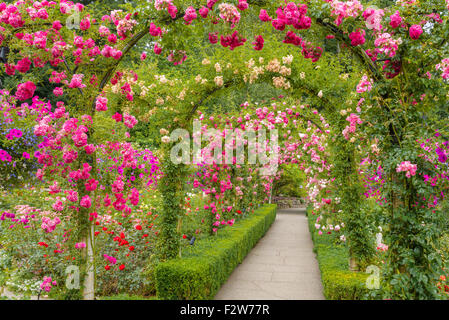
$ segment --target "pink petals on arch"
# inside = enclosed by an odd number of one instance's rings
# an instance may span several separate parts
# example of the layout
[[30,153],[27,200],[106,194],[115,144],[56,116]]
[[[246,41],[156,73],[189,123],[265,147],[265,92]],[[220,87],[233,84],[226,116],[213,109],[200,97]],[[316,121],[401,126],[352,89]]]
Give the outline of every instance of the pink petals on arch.
[[99,111],[105,111],[109,108],[107,108],[108,99],[106,97],[100,96],[96,98],[96,110]]
[[264,40],[262,36],[260,35],[259,35],[255,37],[255,42],[251,43],[254,45],[254,49],[258,51],[263,49],[264,44]]
[[185,22],[187,25],[191,24],[192,21],[196,19],[197,19],[197,14],[195,8],[192,6],[191,6],[186,9],[184,17]]
[[240,38],[238,34],[238,31],[235,31],[231,34],[233,35],[223,36],[223,34],[220,38],[220,42],[223,47],[228,47],[231,49],[229,50],[234,50],[236,47],[244,45],[245,41],[246,43],[246,38]]
[[414,40],[418,40],[423,32],[423,30],[421,26],[419,25],[412,25],[409,30],[409,33],[410,37]]
[[415,175],[417,170],[417,165],[415,164],[413,164],[409,161],[403,161],[397,166],[396,171],[397,172],[405,172],[406,177],[409,178]]
[[19,84],[17,88],[16,94],[15,94],[17,99],[21,101],[24,101],[29,99],[33,97],[36,89],[36,85],[31,81],[27,81],[27,82]]
[[151,36],[157,37],[162,35],[162,29],[159,27],[158,27],[153,23],[150,24],[149,32]]

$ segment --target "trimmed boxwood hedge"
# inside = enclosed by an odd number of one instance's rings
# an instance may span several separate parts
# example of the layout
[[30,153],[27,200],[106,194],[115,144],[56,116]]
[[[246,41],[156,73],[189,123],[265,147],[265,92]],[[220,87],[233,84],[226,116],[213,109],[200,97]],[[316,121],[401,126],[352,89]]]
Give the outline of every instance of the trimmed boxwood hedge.
[[215,295],[228,278],[232,272],[245,257],[258,241],[266,232],[274,221],[276,216],[276,205],[272,204],[262,206],[249,216],[237,222],[234,226],[221,230],[216,236],[199,241],[195,246],[184,250],[182,258],[178,258],[157,264],[155,271],[156,290],[158,298],[166,300],[186,299],[190,300],[213,299]]
[[314,245],[314,251],[317,255],[324,292],[325,298],[331,300],[356,300],[365,299],[368,290],[365,285],[368,274],[361,272],[353,272],[349,270],[348,262],[349,258],[348,250],[345,246],[333,244],[333,237],[324,234],[318,235],[315,228],[316,216],[311,214],[310,208],[308,208],[308,217],[309,227]]

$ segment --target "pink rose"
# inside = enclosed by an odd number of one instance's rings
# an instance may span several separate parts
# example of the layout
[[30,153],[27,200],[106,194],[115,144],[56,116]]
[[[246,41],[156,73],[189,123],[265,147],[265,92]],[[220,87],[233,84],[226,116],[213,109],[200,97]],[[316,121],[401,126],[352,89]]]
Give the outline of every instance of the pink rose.
[[399,11],[397,11],[392,15],[390,17],[390,26],[394,29],[395,29],[401,25],[402,21],[402,19],[399,13]]
[[409,34],[412,39],[415,40],[419,39],[420,35],[423,33],[422,27],[419,25],[412,25],[409,30]]
[[32,82],[31,81],[27,81],[27,82],[20,84],[19,84],[16,92],[16,96],[18,100],[23,101],[27,100],[33,97],[34,93],[36,89],[36,85]]
[[90,208],[92,204],[89,195],[85,195],[81,200],[80,202],[80,206],[88,209],[89,208]]

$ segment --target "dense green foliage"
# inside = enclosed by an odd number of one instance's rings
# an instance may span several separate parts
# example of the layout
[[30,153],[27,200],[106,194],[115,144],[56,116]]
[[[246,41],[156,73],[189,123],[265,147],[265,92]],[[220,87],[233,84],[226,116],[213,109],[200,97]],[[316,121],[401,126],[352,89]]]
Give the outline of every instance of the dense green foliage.
[[347,247],[343,245],[335,245],[333,236],[327,235],[317,235],[314,229],[314,225],[316,216],[312,215],[309,207],[308,212],[308,222],[314,244],[314,250],[316,254],[321,273],[321,277],[324,290],[324,295],[326,299],[335,300],[357,300],[365,298],[367,291],[365,283],[368,276],[366,273],[349,271],[348,266],[349,253]]

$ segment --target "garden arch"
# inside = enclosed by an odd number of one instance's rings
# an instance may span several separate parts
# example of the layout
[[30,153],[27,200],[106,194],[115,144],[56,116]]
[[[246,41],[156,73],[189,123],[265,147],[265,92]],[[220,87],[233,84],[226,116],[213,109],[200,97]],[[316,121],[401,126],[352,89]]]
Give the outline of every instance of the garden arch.
[[[376,31],[379,25],[367,26],[368,19],[375,17],[382,21],[384,10],[366,9],[357,1],[349,8],[339,1],[330,1],[321,9],[321,3],[313,1],[310,5],[314,25],[323,27],[348,46],[366,67],[366,71],[376,82],[364,77],[359,92],[369,92],[373,86],[376,90],[366,96],[381,113],[377,122],[367,132],[377,136],[384,134],[381,146],[386,164],[384,170],[389,175],[387,195],[390,200],[388,204],[392,220],[390,233],[392,237],[391,256],[387,279],[401,283],[393,287],[392,296],[400,295],[408,281],[413,281],[414,288],[407,296],[423,297],[435,294],[435,290],[421,279],[430,277],[442,265],[431,257],[432,241],[438,234],[433,230],[425,242],[417,235],[412,241],[414,248],[410,248],[410,238],[395,235],[406,234],[419,235],[430,231],[420,227],[422,220],[432,223],[431,210],[420,210],[415,206],[427,204],[428,197],[435,197],[436,192],[423,182],[409,178],[414,175],[413,167],[399,166],[392,158],[405,159],[409,156],[418,161],[418,152],[412,148],[408,133],[415,124],[422,122],[421,115],[427,110],[415,111],[409,105],[419,104],[417,94],[422,92],[421,100],[429,104],[426,95],[440,99],[440,109],[446,100],[440,89],[422,83],[424,71],[410,72],[409,66],[424,69],[431,65],[434,75],[428,71],[430,84],[442,85],[442,80],[435,77],[441,69],[447,79],[447,62],[440,62],[448,50],[439,39],[445,30],[439,21],[441,17],[429,9],[437,7],[446,20],[447,10],[442,1],[430,1],[420,6],[417,15],[410,9],[415,3],[403,3],[401,14],[410,21],[402,24],[402,16],[392,12],[388,23],[406,40],[404,45],[410,52],[401,52],[403,59],[394,59],[398,44],[391,34],[373,32],[374,47],[379,51],[371,58],[359,45],[366,41],[363,26]],[[7,35],[0,38],[1,42],[12,50],[9,57],[4,57],[6,74],[23,73],[25,82],[19,84],[14,98],[20,101],[30,101],[36,91],[35,76],[28,73],[31,63],[30,56],[38,69],[49,63],[54,67],[63,65],[70,74],[54,71],[52,81],[67,86],[69,99],[76,116],[82,125],[59,132],[64,138],[72,139],[76,148],[85,148],[76,157],[77,167],[67,167],[78,173],[65,182],[73,188],[73,178],[76,183],[80,239],[88,239],[91,196],[96,197],[97,160],[94,136],[106,132],[100,127],[94,129],[94,122],[105,121],[96,111],[107,109],[107,98],[101,94],[107,82],[123,77],[115,70],[133,47],[149,32],[158,41],[164,41],[171,61],[178,63],[184,61],[183,42],[178,47],[168,29],[163,31],[158,25],[173,26],[173,30],[186,30],[181,23],[173,24],[183,19],[185,24],[194,26],[202,21],[197,14],[200,8],[188,7],[182,15],[171,1],[156,1],[155,8],[142,7],[137,14],[114,12],[102,22],[117,26],[117,35],[108,29],[102,28],[99,37],[91,27],[98,24],[89,14],[83,13],[79,25],[83,36],[75,36],[63,28],[59,20],[85,9],[82,5],[64,1],[51,5],[46,2],[27,12],[24,7],[30,4],[1,5],[2,27]],[[352,157],[337,152],[335,164],[340,175],[340,185],[349,185],[340,191],[349,198],[341,198],[348,211],[357,212],[361,198],[351,196],[359,194],[360,186]],[[276,18],[271,18],[266,11],[260,11],[260,20],[272,22],[274,28],[282,32],[287,25],[291,29],[309,29],[312,21],[307,15],[307,6],[290,4],[276,11]],[[38,133],[50,140],[47,150],[38,156],[40,162],[49,168],[52,161],[61,157],[60,137],[54,135],[57,127],[64,124],[48,116],[52,111],[44,108],[39,114]],[[437,54],[414,61],[409,57],[425,50],[414,45],[423,32],[420,25],[414,24],[424,13],[433,30],[421,37],[434,38],[430,46]],[[180,182],[179,175],[169,176],[177,169],[168,164],[164,168],[163,185],[172,187],[165,189],[167,206],[175,210],[179,189],[173,187]],[[240,13],[235,6],[224,7],[221,19],[228,25],[227,33],[240,19]],[[379,54],[387,54],[384,67],[394,69],[386,74],[394,79],[387,81],[372,60]],[[304,56],[316,60],[321,54],[321,49],[306,42],[302,47]],[[239,1],[239,10],[243,12],[250,5],[261,5],[273,10],[268,1]],[[221,41],[223,46],[239,46],[243,40],[234,33]],[[200,17],[211,15],[216,1],[208,1],[207,6],[201,7]],[[132,89],[129,84],[120,90],[128,100],[133,100]],[[77,66],[71,70],[68,60],[69,44],[78,49],[72,51],[73,61]],[[124,125],[133,128],[136,119],[126,112]],[[345,153],[352,154],[357,151],[342,139],[339,146],[346,145]],[[139,192],[129,184],[129,197],[138,199]],[[349,130],[355,129],[361,118],[351,117]],[[88,187],[77,175],[92,177],[93,181]],[[66,116],[65,106],[59,104],[57,113]],[[294,13],[294,21],[286,17],[286,10]],[[263,46],[262,39],[256,38],[255,48]],[[85,74],[90,77],[88,86],[82,81]],[[128,144],[119,144],[121,148],[131,152]],[[45,102],[36,100],[31,106],[40,106]],[[65,154],[77,150],[68,145]],[[47,174],[66,173],[62,170],[46,172]],[[328,22],[330,18],[338,18],[334,24]],[[91,297],[93,289],[89,287],[87,296]],[[51,40],[52,48],[47,48],[47,40]],[[166,243],[172,252],[176,246]],[[288,41],[298,40],[290,34]],[[220,19],[216,17],[209,20],[213,23]],[[160,53],[160,46],[155,46],[156,53]],[[62,87],[58,87],[57,96],[62,92]],[[27,22],[33,32],[27,32]],[[40,22],[51,18],[52,23]],[[139,15],[154,17],[141,19]],[[387,126],[387,131],[382,130],[381,125]],[[432,259],[432,267],[426,262]],[[404,261],[412,265],[406,268]],[[67,132],[75,134],[69,138]],[[89,252],[91,241],[87,241]],[[101,51],[97,44],[104,46]],[[430,170],[424,162],[425,170]],[[344,120],[338,124],[344,126]],[[43,170],[37,174],[43,176]]]

